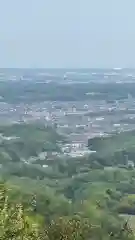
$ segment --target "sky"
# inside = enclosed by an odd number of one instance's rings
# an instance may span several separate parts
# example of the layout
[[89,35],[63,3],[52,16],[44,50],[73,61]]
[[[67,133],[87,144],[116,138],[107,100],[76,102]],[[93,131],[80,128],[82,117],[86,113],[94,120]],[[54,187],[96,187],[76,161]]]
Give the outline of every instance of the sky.
[[128,67],[135,67],[135,0],[11,0],[0,0],[0,67],[14,67],[59,68],[78,68],[82,67],[93,68]]

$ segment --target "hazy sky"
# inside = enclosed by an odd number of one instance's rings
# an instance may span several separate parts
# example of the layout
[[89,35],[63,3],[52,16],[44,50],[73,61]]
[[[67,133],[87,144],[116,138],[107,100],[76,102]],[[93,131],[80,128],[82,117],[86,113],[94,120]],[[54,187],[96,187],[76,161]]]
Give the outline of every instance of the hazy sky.
[[135,67],[135,0],[0,0],[0,67]]

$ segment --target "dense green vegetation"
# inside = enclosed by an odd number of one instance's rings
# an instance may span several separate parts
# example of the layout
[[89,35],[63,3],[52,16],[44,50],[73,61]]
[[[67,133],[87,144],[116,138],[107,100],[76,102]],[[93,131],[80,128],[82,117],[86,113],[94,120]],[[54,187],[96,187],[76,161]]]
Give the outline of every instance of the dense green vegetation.
[[135,94],[134,90],[135,84],[133,83],[123,83],[121,88],[121,84],[111,83],[105,83],[103,84],[95,81],[95,83],[89,82],[91,83],[77,83],[67,84],[69,85],[54,83],[55,82],[47,83],[43,82],[27,81],[20,81],[17,85],[16,82],[4,81],[0,83],[0,96],[2,97],[1,101],[10,102],[8,103],[31,102],[36,102],[49,101],[47,100],[54,101],[79,101],[91,99],[97,100],[96,99],[100,100],[113,101],[127,98],[129,93],[133,95],[131,96],[135,96]]
[[[87,157],[75,158],[64,158],[56,157],[52,159],[48,158],[40,161],[39,153],[43,151],[51,152],[56,150],[60,151],[59,142],[63,141],[63,137],[58,135],[53,128],[46,128],[40,125],[34,124],[28,125],[18,124],[10,126],[0,126],[0,132],[4,137],[15,136],[19,138],[9,140],[1,138],[0,147],[0,161],[1,165],[0,172],[0,239],[22,239],[37,239],[54,240],[67,239],[84,240],[82,239],[101,240],[118,239],[123,240],[134,239],[134,233],[133,221],[135,214],[135,167],[127,165],[129,160],[135,162],[134,153],[135,133],[134,131],[117,134],[104,138],[97,138],[89,140],[88,146],[98,152]],[[31,162],[31,156],[36,157],[35,161]],[[49,167],[44,168],[43,164]],[[23,159],[27,160],[26,163]]]
[[44,152],[56,152],[54,151],[60,152],[60,148],[58,142],[63,141],[65,141],[63,137],[57,134],[55,130],[49,127],[46,127],[40,124],[36,124],[32,123],[34,124],[17,124],[6,126],[0,126],[0,134],[4,137],[1,137],[0,146],[1,153],[5,152],[9,154],[9,157],[11,157],[13,161],[17,161],[16,162],[20,160],[20,158],[24,158],[27,159],[32,156],[34,157],[38,156],[39,153]]
[[[58,199],[52,196],[54,202],[52,206],[51,200],[47,198],[46,192],[43,193],[41,198],[40,193],[36,199],[36,205],[33,206],[32,201],[33,196],[27,195],[26,192],[21,191],[13,186],[7,191],[5,184],[1,184],[0,195],[0,239],[40,239],[71,239],[69,240],[76,239],[76,240],[91,239],[133,239],[133,234],[129,226],[123,221],[114,214],[110,213],[106,210],[98,203],[95,206],[91,201],[86,201],[80,204],[76,202],[75,205],[73,203],[69,202],[67,206],[58,201],[60,205],[59,209],[53,207],[56,203]],[[70,204],[70,211],[66,212],[65,211],[67,208]],[[44,212],[40,212],[40,208]],[[63,208],[63,212],[59,211]],[[75,212],[72,210],[78,210]],[[41,202],[43,205],[41,206]]]
[[1,165],[0,172],[10,175],[10,174],[18,176],[25,176],[33,178],[38,178],[36,177],[44,178],[44,176],[50,174],[48,170],[46,174],[46,170],[42,166],[45,164],[51,164],[54,157],[52,159],[52,153],[61,153],[60,141],[64,142],[66,140],[62,136],[56,133],[55,129],[48,127],[46,127],[40,124],[36,124],[17,124],[6,126],[0,126],[0,163]]
[[89,148],[97,152],[93,157],[93,162],[96,158],[96,162],[97,160],[99,164],[106,166],[120,166],[127,167],[128,163],[128,161],[132,161],[135,165],[135,131],[133,130],[134,131],[122,132],[111,136],[103,137],[97,137],[93,139],[89,139],[88,144]]

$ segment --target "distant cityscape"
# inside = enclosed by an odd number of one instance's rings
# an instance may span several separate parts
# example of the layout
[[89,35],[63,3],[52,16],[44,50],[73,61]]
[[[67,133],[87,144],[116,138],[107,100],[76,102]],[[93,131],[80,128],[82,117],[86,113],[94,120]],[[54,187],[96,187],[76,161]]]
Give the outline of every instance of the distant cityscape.
[[[106,99],[91,99],[75,101],[55,101],[51,100],[49,101],[33,102],[31,103],[22,101],[18,103],[10,103],[4,101],[4,96],[0,95],[0,124],[26,123],[33,122],[41,122],[46,126],[50,126],[56,129],[57,132],[65,136],[66,136],[68,143],[62,145],[62,151],[64,155],[75,157],[90,153],[87,147],[88,139],[98,136],[108,135],[113,133],[135,129],[135,97],[129,92],[127,92],[127,98],[113,99],[113,101],[109,101]],[[100,70],[84,70],[64,71],[66,70],[39,70],[7,69],[5,70],[0,70],[0,81],[5,83],[7,81],[12,82],[16,82],[16,85],[22,82],[30,82],[39,84],[42,82],[55,84],[55,83],[64,85],[66,90],[65,84],[70,85],[80,83],[84,84],[89,83],[99,83],[103,85],[114,83],[116,88],[126,83],[131,83],[135,84],[135,70],[122,69]],[[96,95],[96,92],[86,92],[85,95]],[[26,92],[27,90],[27,83],[26,85]]]

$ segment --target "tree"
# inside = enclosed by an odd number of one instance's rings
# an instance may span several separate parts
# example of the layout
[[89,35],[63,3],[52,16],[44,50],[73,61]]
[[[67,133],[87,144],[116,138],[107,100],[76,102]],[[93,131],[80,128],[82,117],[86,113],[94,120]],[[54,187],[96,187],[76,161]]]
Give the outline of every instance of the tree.
[[4,185],[1,185],[0,188],[0,239],[3,240],[8,240],[6,239],[14,240],[14,239],[18,240],[22,239],[27,240],[36,240],[40,239],[39,236],[38,224],[34,224],[28,216],[24,214],[23,206],[20,204],[13,205],[9,202],[7,193]]

